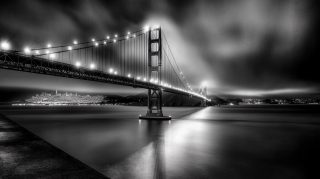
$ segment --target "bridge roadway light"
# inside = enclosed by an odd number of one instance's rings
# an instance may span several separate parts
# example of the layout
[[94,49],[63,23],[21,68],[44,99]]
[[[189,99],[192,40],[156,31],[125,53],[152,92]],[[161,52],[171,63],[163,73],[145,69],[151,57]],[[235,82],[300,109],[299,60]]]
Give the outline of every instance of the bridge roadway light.
[[32,52],[31,51],[29,47],[25,47],[24,49],[24,53],[28,55]]
[[91,71],[92,70],[96,68],[96,65],[93,63],[91,63],[89,67],[90,67]]
[[11,46],[9,42],[7,41],[1,41],[0,48],[2,50],[6,50],[4,51],[10,50]]
[[148,32],[150,29],[149,25],[146,25],[143,29],[144,33]]
[[53,60],[54,58],[55,60],[56,54],[51,54],[50,53],[49,58]]
[[78,69],[81,65],[81,62],[77,61],[75,64],[75,65]]

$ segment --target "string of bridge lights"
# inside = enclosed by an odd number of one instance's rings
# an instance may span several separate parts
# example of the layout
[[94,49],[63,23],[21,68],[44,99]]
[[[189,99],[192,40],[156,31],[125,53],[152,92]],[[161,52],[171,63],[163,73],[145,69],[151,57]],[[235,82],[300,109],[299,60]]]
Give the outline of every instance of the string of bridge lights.
[[[68,44],[59,46],[53,46],[49,43],[43,48],[35,48],[33,49],[28,46],[24,47],[22,51],[16,51],[25,55],[36,56],[42,56],[47,55],[50,60],[56,59],[56,54],[60,52],[53,52],[49,49],[61,48],[65,48],[65,51],[77,50],[76,46],[91,43],[93,43],[93,46],[98,47],[101,45],[106,45],[109,43],[116,43],[121,40],[128,40],[131,38],[136,38],[141,32],[144,33],[160,28],[159,24],[151,27],[147,25],[143,29],[135,32],[127,31],[126,35],[120,36],[118,34],[114,34],[113,38],[108,34],[104,39],[100,40],[96,40],[95,38],[91,38],[90,42],[83,42],[81,43],[77,40],[73,40],[72,44]],[[187,86],[189,90],[184,89],[173,86],[170,84],[163,81],[159,81],[152,78],[149,80],[145,77],[137,76],[135,79],[139,81],[148,82],[162,86],[168,88],[173,89],[194,95],[204,99],[210,100],[204,96],[193,91],[193,90],[188,82],[186,82]],[[11,51],[11,46],[10,41],[4,40],[0,42],[0,50],[5,51]],[[115,68],[109,67],[108,73],[113,75],[117,75],[119,74],[118,70],[114,69]],[[96,70],[96,63],[89,63],[89,70]],[[74,65],[78,68],[82,67],[81,61],[76,61]],[[185,80],[183,73],[178,66],[178,70],[180,71],[179,75]],[[126,77],[129,78],[135,78],[129,72]],[[171,55],[173,55],[171,51],[170,48]]]

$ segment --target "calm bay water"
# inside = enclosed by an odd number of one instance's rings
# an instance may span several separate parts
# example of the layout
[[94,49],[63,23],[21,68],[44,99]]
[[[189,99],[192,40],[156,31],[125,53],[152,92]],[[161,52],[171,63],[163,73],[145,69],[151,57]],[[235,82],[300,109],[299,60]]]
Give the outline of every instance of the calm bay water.
[[53,107],[0,107],[0,112],[49,142],[111,178],[309,178],[320,177],[317,163],[320,158],[320,106],[315,105],[303,106],[305,105],[277,106],[271,105],[267,106],[245,106],[194,108],[164,108],[165,113],[172,115],[175,119],[171,121],[150,121],[138,120],[138,115],[145,113],[146,107],[103,106]]

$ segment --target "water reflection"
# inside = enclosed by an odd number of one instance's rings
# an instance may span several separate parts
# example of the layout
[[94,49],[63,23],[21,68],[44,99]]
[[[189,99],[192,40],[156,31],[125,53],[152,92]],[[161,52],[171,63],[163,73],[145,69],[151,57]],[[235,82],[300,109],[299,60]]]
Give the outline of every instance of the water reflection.
[[112,178],[150,178],[161,179],[165,178],[166,170],[165,163],[166,163],[164,155],[165,151],[164,145],[165,135],[165,131],[171,124],[167,121],[153,121],[139,120],[139,135],[144,136],[144,141],[148,143],[145,147],[142,148],[138,151],[131,155],[125,160],[110,167],[105,170],[106,175]]
[[300,178],[304,178],[312,174],[317,174],[314,163],[320,160],[319,146],[320,136],[319,124],[320,107],[275,107],[271,106],[263,107],[240,106],[229,108],[218,108],[210,107],[199,110],[180,108],[169,108],[165,110],[178,114],[190,114],[173,121],[153,121],[137,120],[136,116],[143,112],[144,108],[128,107],[118,108],[74,108],[59,112],[57,108],[53,111],[34,109],[19,110],[7,112],[8,116],[15,120],[44,139],[111,178],[185,178]]

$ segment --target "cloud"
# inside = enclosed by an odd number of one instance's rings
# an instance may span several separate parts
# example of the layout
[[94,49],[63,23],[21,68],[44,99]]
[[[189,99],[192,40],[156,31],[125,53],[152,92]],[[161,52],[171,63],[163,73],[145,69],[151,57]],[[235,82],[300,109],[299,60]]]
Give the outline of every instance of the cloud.
[[33,0],[34,1],[15,1],[1,2],[0,21],[0,38],[12,40],[13,48],[20,49],[27,44],[32,47],[43,46],[49,41],[54,44],[61,44],[69,42],[76,38],[80,41],[85,41],[93,37],[103,37],[108,34],[119,33],[136,29],[147,23],[152,24],[161,24],[178,63],[192,86],[197,87],[203,80],[208,81],[208,93],[218,93],[222,91],[230,91],[240,89],[254,89],[267,90],[292,88],[292,86],[300,87],[313,86],[317,88],[320,80],[316,73],[318,64],[317,49],[319,36],[317,31],[313,30],[315,26],[315,14],[316,8],[311,8],[313,1],[286,0],[282,1],[272,0],[223,0],[186,1],[182,4],[175,1],[165,0],[152,2],[145,0],[122,0],[109,2],[103,1],[70,1],[66,2]]

